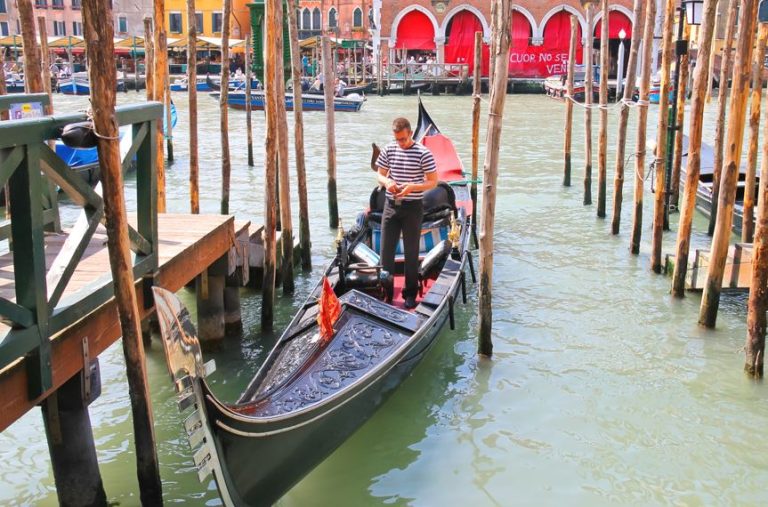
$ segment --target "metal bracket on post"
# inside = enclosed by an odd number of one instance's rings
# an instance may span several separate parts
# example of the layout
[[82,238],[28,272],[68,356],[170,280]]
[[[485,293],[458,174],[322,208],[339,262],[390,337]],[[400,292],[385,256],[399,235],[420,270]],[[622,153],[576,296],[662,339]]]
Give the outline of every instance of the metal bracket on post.
[[81,381],[83,407],[89,404],[91,397],[91,370],[88,338],[83,336],[82,342],[83,365],[82,374],[82,383]]

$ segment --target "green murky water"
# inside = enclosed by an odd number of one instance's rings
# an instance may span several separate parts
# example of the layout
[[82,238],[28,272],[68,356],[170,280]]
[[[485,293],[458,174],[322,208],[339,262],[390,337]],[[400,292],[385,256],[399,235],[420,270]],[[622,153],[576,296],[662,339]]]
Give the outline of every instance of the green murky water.
[[[561,187],[563,106],[542,96],[508,96],[498,186],[494,289],[494,359],[487,363],[476,358],[476,297],[457,311],[457,331],[444,330],[436,347],[390,400],[364,427],[280,501],[281,506],[331,505],[756,505],[765,503],[768,474],[768,445],[760,435],[768,425],[768,389],[742,376],[747,296],[725,295],[715,332],[697,327],[698,294],[676,301],[669,296],[669,279],[649,273],[649,247],[652,195],[646,182],[644,242],[640,256],[628,254],[632,184],[626,185],[621,235],[610,235],[610,222],[595,218],[595,208],[581,206],[582,109],[576,111],[573,188]],[[119,343],[102,356],[103,395],[90,407],[98,454],[108,498],[123,505],[139,504],[127,387]],[[416,97],[370,97],[360,114],[337,114],[338,176],[341,215],[350,217],[366,204],[375,178],[368,167],[370,142],[386,143],[391,119],[397,115],[415,117]],[[218,505],[214,483],[198,484],[159,344],[148,350],[148,366],[165,499],[169,504]],[[56,496],[40,412],[35,409],[0,435],[0,505],[56,505]],[[313,273],[297,277],[297,299],[279,298],[276,327],[284,325],[315,282],[322,264],[331,256],[334,231],[327,229],[324,116],[318,113],[305,115],[314,265]],[[215,355],[219,371],[211,378],[221,399],[234,399],[251,377],[273,338],[259,335],[260,294],[243,291],[244,336],[228,338],[225,349]],[[263,113],[254,112],[257,168],[247,168],[243,112],[230,112],[233,158],[231,211],[259,223],[263,202]],[[202,211],[216,214],[220,192],[218,105],[204,94],[200,98]],[[470,97],[424,97],[435,122],[454,140],[467,166],[470,159]],[[185,128],[187,109],[184,95],[176,96],[180,122],[174,134],[177,161],[168,170],[169,211],[188,210]],[[85,107],[86,99],[56,96],[56,109],[63,112]],[[612,110],[609,161],[611,183],[617,113]],[[702,217],[696,217],[694,245],[705,246]],[[665,234],[665,252],[672,251],[675,232]],[[138,94],[120,95],[120,102],[138,101]],[[634,146],[634,124],[630,127],[630,146]],[[704,138],[712,142],[711,123]],[[714,103],[706,113],[712,119]]]

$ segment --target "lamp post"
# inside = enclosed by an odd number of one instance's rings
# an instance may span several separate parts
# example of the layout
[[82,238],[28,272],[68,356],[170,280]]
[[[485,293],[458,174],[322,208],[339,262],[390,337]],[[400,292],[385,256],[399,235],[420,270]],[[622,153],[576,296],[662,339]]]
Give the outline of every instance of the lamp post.
[[[673,84],[673,94],[674,98],[671,102],[670,118],[668,130],[668,136],[665,190],[664,223],[664,229],[669,230],[669,219],[671,192],[672,166],[676,132],[683,127],[676,124],[678,99],[680,79],[680,67],[682,57],[687,54],[689,41],[684,38],[684,21],[691,25],[700,25],[702,16],[703,0],[683,0],[679,9],[678,33],[675,50],[676,62],[676,69]],[[668,93],[667,90],[660,90],[660,93]]]
[[617,72],[617,78],[616,99],[617,103],[622,95],[624,76],[624,54],[625,50],[624,46],[624,42],[627,35],[625,30],[622,28],[618,34],[620,42],[619,43],[618,53]]

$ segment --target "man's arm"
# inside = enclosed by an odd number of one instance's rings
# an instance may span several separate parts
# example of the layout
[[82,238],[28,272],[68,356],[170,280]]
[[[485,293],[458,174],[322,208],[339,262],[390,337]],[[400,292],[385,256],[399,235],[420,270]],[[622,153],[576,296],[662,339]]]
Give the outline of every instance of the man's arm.
[[389,169],[379,166],[378,167],[377,179],[379,184],[387,189],[391,193],[395,193],[398,191],[396,182],[389,177]]

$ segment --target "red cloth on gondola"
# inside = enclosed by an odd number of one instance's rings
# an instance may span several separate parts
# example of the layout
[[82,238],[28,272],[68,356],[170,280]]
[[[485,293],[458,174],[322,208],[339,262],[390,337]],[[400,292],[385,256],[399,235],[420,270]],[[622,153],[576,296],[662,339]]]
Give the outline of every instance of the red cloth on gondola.
[[317,317],[317,322],[319,327],[321,339],[326,342],[330,340],[334,334],[333,326],[338,319],[341,312],[341,306],[339,300],[334,291],[327,277],[323,277],[322,290],[319,302],[319,309]]
[[412,11],[405,15],[398,25],[396,37],[397,37],[395,48],[403,48],[413,50],[434,50],[435,46],[434,37],[435,37],[433,24],[425,14],[419,11]]

